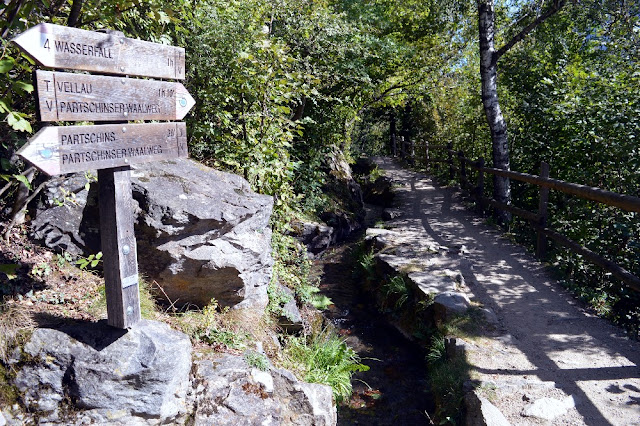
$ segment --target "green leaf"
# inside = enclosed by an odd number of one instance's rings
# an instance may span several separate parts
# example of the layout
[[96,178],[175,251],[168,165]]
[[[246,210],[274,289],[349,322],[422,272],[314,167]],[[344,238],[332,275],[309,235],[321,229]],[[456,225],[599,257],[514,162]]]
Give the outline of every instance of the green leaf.
[[78,259],[75,263],[80,269],[87,269],[85,268],[89,265],[90,261],[84,258],[80,258],[82,259]]
[[33,85],[27,82],[23,81],[17,81],[12,84],[13,89],[18,92],[21,92],[32,93],[34,89]]
[[22,183],[30,190],[32,190],[32,188],[31,184],[25,176],[21,174],[14,174],[13,177],[17,180]]
[[15,61],[11,58],[8,58],[0,60],[0,73],[6,73],[10,71],[13,67],[15,63]]
[[17,276],[16,272],[20,265],[16,264],[0,264],[0,272],[5,274],[9,280],[15,279]]
[[32,132],[32,128],[29,122],[15,112],[10,112],[7,116],[7,122],[14,130],[19,131],[23,131]]

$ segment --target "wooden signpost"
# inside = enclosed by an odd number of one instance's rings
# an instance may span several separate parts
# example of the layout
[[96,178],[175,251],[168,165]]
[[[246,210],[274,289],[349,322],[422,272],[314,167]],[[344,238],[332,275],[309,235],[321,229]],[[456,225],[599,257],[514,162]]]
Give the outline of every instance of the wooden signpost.
[[[140,320],[140,311],[136,241],[134,231],[134,205],[131,192],[130,165],[140,163],[187,156],[186,125],[178,122],[131,124],[127,120],[181,120],[196,103],[181,83],[37,70],[36,77],[39,112],[42,121],[109,121],[111,124],[76,126],[44,127],[18,151],[19,155],[49,175],[98,169],[100,224],[109,325],[120,328],[129,328]],[[40,64],[46,67],[161,78],[185,79],[185,49],[127,38],[120,32],[99,33],[49,24],[39,24],[12,40]]]

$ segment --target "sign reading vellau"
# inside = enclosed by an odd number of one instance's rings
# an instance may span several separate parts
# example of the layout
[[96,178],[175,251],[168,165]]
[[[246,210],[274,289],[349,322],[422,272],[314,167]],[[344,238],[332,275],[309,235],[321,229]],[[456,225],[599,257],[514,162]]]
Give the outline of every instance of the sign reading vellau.
[[15,43],[41,65],[49,68],[83,70],[110,74],[140,76],[181,80],[185,78],[185,50],[182,48],[128,38],[119,33],[102,33],[50,24],[39,24],[13,39]]
[[127,120],[181,120],[196,103],[181,83],[117,77],[113,74],[174,79],[185,79],[185,49],[126,38],[122,32],[94,32],[41,23],[12,40],[41,65],[46,67],[107,73],[113,76],[101,76],[37,70],[36,79],[40,117],[42,121],[110,121],[123,123],[103,125],[44,127],[17,153],[49,175],[98,169],[100,225],[107,305],[108,324],[120,328],[129,328],[140,320],[136,240],[133,226],[134,204],[132,197],[129,166],[133,164],[187,156],[186,125],[178,122],[131,124]]
[[79,74],[37,70],[36,77],[39,109],[41,121],[106,121],[129,120],[181,120],[196,103],[181,83]]

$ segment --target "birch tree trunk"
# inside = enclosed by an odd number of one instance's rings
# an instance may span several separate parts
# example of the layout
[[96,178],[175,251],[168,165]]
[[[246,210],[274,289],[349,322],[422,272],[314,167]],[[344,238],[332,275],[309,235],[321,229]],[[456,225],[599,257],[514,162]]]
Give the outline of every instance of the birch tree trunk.
[[[488,124],[491,132],[493,166],[498,169],[510,170],[507,126],[501,111],[497,90],[497,64],[499,59],[517,43],[521,41],[538,26],[561,10],[566,5],[566,0],[555,0],[538,16],[498,50],[495,49],[494,41],[495,27],[495,13],[494,0],[477,0],[478,10],[479,43],[480,59],[480,72],[482,88],[482,101]],[[493,197],[498,201],[509,205],[511,201],[510,182],[508,178],[494,176]],[[511,220],[511,213],[498,211],[496,215],[499,222],[504,224]]]
[[[480,67],[480,72],[482,88],[482,97],[483,105],[492,137],[492,155],[494,168],[510,170],[507,126],[500,108],[497,89],[497,64],[498,56],[495,51],[494,40],[495,23],[494,0],[478,0]],[[511,198],[510,182],[508,178],[493,175],[493,197],[499,202],[510,204]],[[499,222],[504,224],[511,220],[510,213],[498,210],[496,215]]]

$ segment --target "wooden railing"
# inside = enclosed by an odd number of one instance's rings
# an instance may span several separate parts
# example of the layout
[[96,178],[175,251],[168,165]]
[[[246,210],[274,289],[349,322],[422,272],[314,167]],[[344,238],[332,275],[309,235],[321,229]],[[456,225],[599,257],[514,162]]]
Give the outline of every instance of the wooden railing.
[[[503,211],[507,211],[528,221],[537,234],[536,247],[536,256],[543,260],[546,256],[547,238],[551,239],[595,264],[605,269],[632,289],[640,293],[640,278],[631,273],[616,263],[607,259],[548,227],[548,207],[549,193],[551,189],[585,199],[612,206],[631,212],[640,212],[640,198],[616,193],[596,188],[549,178],[549,164],[541,162],[539,175],[535,175],[486,167],[482,158],[474,161],[465,157],[462,151],[455,152],[450,143],[446,145],[425,145],[425,161],[428,171],[432,164],[447,164],[449,169],[449,178],[454,181],[457,171],[461,189],[469,191],[480,208],[484,210],[489,206]],[[538,212],[531,212],[484,196],[485,173],[539,186]],[[415,159],[414,143],[401,139],[401,157],[413,163]],[[467,174],[472,170],[476,172],[476,178],[473,183]],[[446,156],[433,158],[433,151],[443,152]]]

